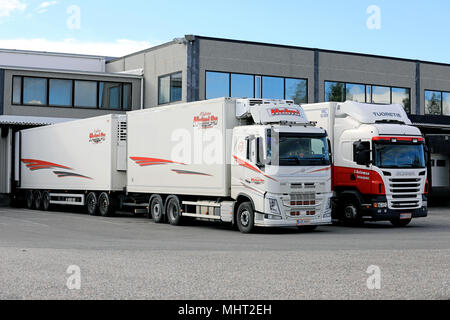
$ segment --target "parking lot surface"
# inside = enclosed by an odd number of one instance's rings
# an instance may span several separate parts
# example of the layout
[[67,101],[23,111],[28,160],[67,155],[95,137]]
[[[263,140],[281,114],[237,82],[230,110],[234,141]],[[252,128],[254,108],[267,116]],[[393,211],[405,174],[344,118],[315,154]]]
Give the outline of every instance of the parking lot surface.
[[[308,234],[295,229],[260,229],[254,234],[242,234],[225,225],[215,223],[193,222],[180,227],[154,223],[147,218],[122,215],[112,218],[92,217],[81,213],[33,211],[13,208],[0,208],[0,299],[265,299],[450,299],[450,208],[431,208],[428,218],[414,220],[407,228],[394,228],[388,222],[368,223],[361,227],[326,226]],[[75,273],[66,273],[71,265],[79,269],[80,289],[69,289],[67,283]],[[367,280],[375,274],[366,272],[379,269],[380,289],[368,289]]]

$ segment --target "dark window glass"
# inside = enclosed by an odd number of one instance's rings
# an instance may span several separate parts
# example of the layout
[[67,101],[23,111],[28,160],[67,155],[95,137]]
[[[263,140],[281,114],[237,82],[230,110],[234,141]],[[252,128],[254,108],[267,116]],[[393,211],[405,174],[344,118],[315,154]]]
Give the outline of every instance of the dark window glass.
[[96,108],[97,106],[97,82],[89,81],[75,81],[74,105],[77,107]]
[[372,102],[376,104],[390,104],[391,102],[391,92],[390,87],[378,86],[372,86]]
[[160,104],[164,104],[168,103],[182,100],[182,72],[170,75],[164,76],[159,78],[159,82],[158,86],[159,90],[159,94],[158,103]]
[[170,76],[166,76],[164,77],[160,77],[159,80],[158,88],[159,94],[158,103],[161,104],[165,104],[170,102]]
[[261,81],[262,80],[261,76],[255,76],[255,98],[260,100],[262,92]]
[[171,92],[170,99],[171,102],[181,101],[182,99],[182,73],[178,73],[171,75],[171,81],[170,88]]
[[364,103],[366,102],[365,85],[347,83],[346,86],[346,98],[344,98],[348,101],[351,101]]
[[372,86],[368,85],[366,85],[366,103],[372,103]]
[[252,75],[238,74],[231,74],[231,97],[240,98],[253,98],[254,94],[254,76]]
[[223,97],[230,97],[230,74],[226,73],[216,72],[206,72],[206,99],[211,99]]
[[410,113],[410,89],[404,88],[392,88],[392,104],[398,104],[403,105],[404,108],[407,113]]
[[123,84],[123,109],[126,110],[131,110],[132,108],[132,85],[130,84]]
[[50,79],[49,82],[49,105],[54,106],[63,106],[68,107],[72,106],[72,80],[68,80]]
[[21,104],[22,85],[22,77],[18,77],[16,76],[14,77],[13,78],[13,104]]
[[264,76],[262,79],[262,98],[265,99],[284,99],[284,78],[272,77]]
[[344,83],[336,82],[325,82],[325,102],[344,102],[345,98],[345,85]]
[[442,96],[443,104],[443,115],[450,116],[450,93],[446,92],[444,92]]
[[433,91],[425,91],[425,114],[430,115],[441,115],[442,113],[442,101],[441,92]]
[[47,80],[42,78],[29,78],[25,77],[23,85],[23,103],[31,105],[47,105]]
[[292,100],[297,104],[303,104],[308,102],[307,91],[307,80],[301,79],[288,79],[290,78],[286,79],[286,99],[291,100]]
[[120,83],[106,82],[100,82],[99,90],[100,88],[99,102],[100,108],[105,109],[112,109],[117,110],[121,109],[122,95],[122,88]]
[[447,163],[446,160],[437,160],[436,162],[436,166],[439,167],[446,167]]

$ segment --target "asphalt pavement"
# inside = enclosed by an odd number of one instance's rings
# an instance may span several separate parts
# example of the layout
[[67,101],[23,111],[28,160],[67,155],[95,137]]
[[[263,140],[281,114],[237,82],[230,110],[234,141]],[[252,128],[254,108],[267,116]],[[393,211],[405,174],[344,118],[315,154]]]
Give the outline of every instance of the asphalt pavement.
[[0,299],[250,299],[450,299],[450,208],[431,208],[428,218],[414,220],[407,228],[394,228],[388,222],[368,223],[361,227],[326,226],[308,234],[295,229],[260,229],[254,234],[242,234],[223,224],[203,222],[192,222],[180,227],[154,223],[147,218],[122,215],[112,218],[92,217],[81,213],[33,211],[13,208],[0,208]]

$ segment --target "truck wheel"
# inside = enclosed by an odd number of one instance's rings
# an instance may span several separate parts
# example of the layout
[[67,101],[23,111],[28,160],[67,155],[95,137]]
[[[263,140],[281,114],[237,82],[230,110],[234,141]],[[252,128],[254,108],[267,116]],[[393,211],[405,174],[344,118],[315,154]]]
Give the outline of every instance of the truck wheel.
[[94,192],[90,192],[87,196],[86,201],[86,209],[88,214],[92,216],[97,216],[98,214],[98,202],[96,194]]
[[166,215],[170,224],[173,225],[180,225],[181,221],[181,209],[180,202],[176,196],[170,196],[166,203]]
[[342,216],[343,222],[348,225],[353,226],[359,225],[363,223],[363,220],[362,220],[359,212],[357,203],[352,200],[348,200],[344,202]]
[[149,205],[149,209],[150,213],[149,217],[156,223],[163,223],[164,221],[164,204],[162,199],[161,196],[157,195],[152,198]]
[[47,211],[50,209],[50,193],[46,191],[46,192],[43,193],[42,198],[42,210]]
[[29,190],[28,192],[27,190],[26,199],[26,207],[31,210],[33,209],[34,203],[33,195],[33,191]]
[[37,210],[41,210],[42,204],[42,195],[40,191],[35,191],[34,194],[34,208]]
[[100,215],[104,217],[110,217],[114,215],[115,209],[112,197],[108,194],[108,193],[105,192],[101,193],[98,200],[98,204]]
[[249,202],[245,202],[241,204],[240,203],[237,214],[237,224],[240,231],[240,232],[245,233],[250,233],[253,231],[254,227],[254,212],[252,204]]
[[390,221],[393,226],[396,227],[404,227],[408,225],[409,225],[412,220],[413,219],[394,219]]

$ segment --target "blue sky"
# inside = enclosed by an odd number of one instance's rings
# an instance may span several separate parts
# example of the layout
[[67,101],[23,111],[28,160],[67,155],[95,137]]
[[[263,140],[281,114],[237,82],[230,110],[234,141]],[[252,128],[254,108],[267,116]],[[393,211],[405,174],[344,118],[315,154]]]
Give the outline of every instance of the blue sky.
[[[119,1],[91,0],[68,1],[64,0],[0,0],[0,47],[36,50],[72,52],[118,56],[168,41],[186,34],[191,34],[337,50],[375,54],[450,63],[450,0],[409,1],[403,0],[348,0],[334,1],[316,0],[312,1],[300,0],[240,0],[210,1],[200,0],[174,0],[170,1],[138,0]],[[372,5],[379,7],[381,22],[380,29],[369,29],[366,22],[372,15],[365,10]],[[68,9],[74,5],[76,10],[68,13]]]

